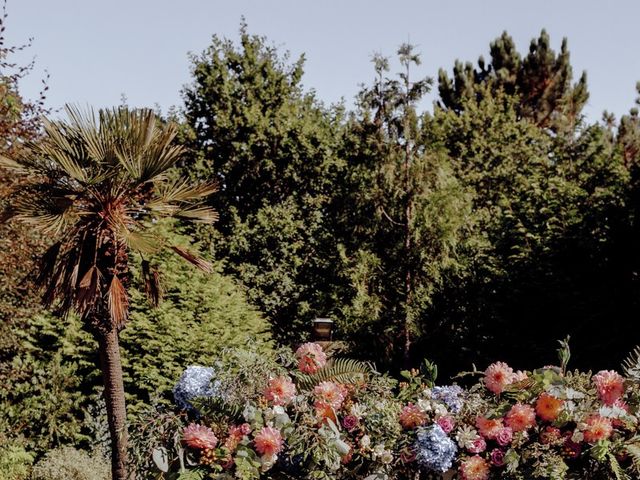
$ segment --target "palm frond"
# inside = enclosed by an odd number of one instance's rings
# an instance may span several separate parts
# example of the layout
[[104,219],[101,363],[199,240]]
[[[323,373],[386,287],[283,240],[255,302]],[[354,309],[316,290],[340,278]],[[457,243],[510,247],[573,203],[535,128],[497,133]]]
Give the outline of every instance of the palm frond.
[[218,212],[212,208],[204,206],[194,206],[194,207],[182,209],[173,214],[174,217],[191,221],[190,222],[211,224],[216,222],[219,218]]
[[180,256],[197,267],[203,271],[207,273],[213,273],[213,266],[211,263],[181,247],[177,246],[171,246],[171,249]]
[[324,381],[331,381],[346,384],[355,384],[365,381],[375,371],[373,367],[370,363],[360,361],[352,359],[339,358],[337,359],[330,359],[324,367],[312,375],[299,373],[296,378],[298,387],[303,390],[309,390]]
[[126,322],[128,314],[128,298],[126,290],[117,275],[113,275],[107,294],[108,304],[110,315],[113,324],[117,329],[121,329]]
[[162,297],[162,292],[159,272],[155,269],[151,268],[149,261],[143,259],[142,264],[142,273],[145,293],[150,303],[154,308],[158,306]]
[[210,195],[218,191],[218,186],[217,182],[206,182],[194,185],[185,179],[177,179],[171,182],[156,182],[156,186],[158,194],[158,200],[164,203],[180,202],[184,202],[202,198]]
[[76,306],[79,312],[84,315],[89,311],[92,306],[96,304],[101,295],[101,281],[103,277],[102,273],[96,265],[92,265],[83,276],[79,284],[78,292],[76,296]]

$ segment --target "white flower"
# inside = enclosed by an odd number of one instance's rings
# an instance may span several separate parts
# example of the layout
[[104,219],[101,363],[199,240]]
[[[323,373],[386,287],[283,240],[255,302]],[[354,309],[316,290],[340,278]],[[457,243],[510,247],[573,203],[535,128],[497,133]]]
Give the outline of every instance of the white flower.
[[350,414],[354,416],[359,419],[360,419],[364,416],[365,412],[365,406],[359,403],[354,403],[350,408]]
[[480,438],[476,430],[472,427],[466,425],[461,427],[460,427],[455,437],[456,440],[460,448],[466,448],[464,449],[472,448],[474,442]]
[[376,459],[376,458],[381,456],[386,452],[385,445],[383,444],[378,444],[373,447],[373,458]]
[[264,472],[270,469],[276,463],[277,459],[277,454],[272,454],[274,455],[264,455],[260,457],[261,469]]
[[432,404],[430,400],[420,398],[416,403],[417,406],[424,412],[428,412],[432,410]]
[[384,450],[380,456],[380,459],[383,464],[390,464],[393,460],[393,456],[390,451],[386,450],[385,451]]
[[577,443],[581,443],[584,439],[584,435],[581,431],[577,430],[575,430],[571,438],[572,442]]
[[256,415],[257,413],[255,407],[251,406],[252,405],[247,404],[244,409],[243,412],[243,416],[245,420],[245,421],[250,423],[256,419]]
[[360,446],[363,448],[367,448],[370,446],[371,442],[371,440],[369,436],[368,435],[364,435],[360,440]]
[[441,404],[436,404],[434,410],[435,413],[437,417],[446,416],[448,412],[445,406]]

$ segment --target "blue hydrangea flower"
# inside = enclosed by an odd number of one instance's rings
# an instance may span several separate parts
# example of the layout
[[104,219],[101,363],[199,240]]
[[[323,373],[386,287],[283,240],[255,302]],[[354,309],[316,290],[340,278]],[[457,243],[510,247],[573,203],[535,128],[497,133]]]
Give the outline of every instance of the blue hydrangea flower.
[[451,468],[457,452],[457,448],[455,444],[442,429],[439,425],[435,424],[426,427],[422,427],[418,429],[416,442],[414,446],[416,453],[416,460],[422,466],[431,471],[443,473]]
[[457,385],[452,385],[448,386],[437,386],[432,388],[431,395],[433,399],[445,403],[452,413],[459,413],[463,405],[463,399],[459,397],[463,392],[462,388]]
[[199,397],[207,397],[211,398],[220,394],[220,381],[212,381],[215,373],[213,368],[193,365],[188,367],[183,373],[173,389],[174,398],[177,405],[182,409],[195,413],[198,413],[191,403],[192,400]]

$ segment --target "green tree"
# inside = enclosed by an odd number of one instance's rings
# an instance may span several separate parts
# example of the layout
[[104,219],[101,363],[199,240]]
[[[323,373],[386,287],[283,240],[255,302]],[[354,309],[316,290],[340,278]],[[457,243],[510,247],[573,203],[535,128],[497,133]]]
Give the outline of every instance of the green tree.
[[[41,237],[25,226],[12,224],[3,224],[0,220],[0,390],[11,381],[14,373],[11,364],[12,358],[19,354],[18,339],[14,333],[24,327],[24,321],[41,309],[36,298],[33,294],[35,289],[27,274],[34,268],[33,256],[35,252],[42,251],[44,243]],[[21,96],[18,87],[19,81],[32,73],[32,65],[19,65],[12,61],[12,55],[28,48],[29,44],[15,46],[7,45],[4,36],[7,25],[6,1],[3,1],[0,16],[0,139],[0,155],[9,155],[17,152],[26,141],[37,139],[40,132],[40,116],[46,113],[44,106],[46,84],[38,99],[32,101]],[[20,185],[17,179],[0,168],[0,210],[4,209],[10,190]]]
[[[354,174],[345,189],[345,197],[337,199],[337,203],[347,206],[341,218],[343,230],[343,257],[347,265],[346,274],[351,284],[350,305],[345,309],[346,317],[355,317],[353,323],[373,332],[377,331],[391,358],[400,356],[405,364],[409,364],[414,340],[417,334],[430,335],[429,306],[447,271],[454,271],[459,265],[457,253],[469,232],[471,217],[469,192],[462,187],[453,175],[447,158],[443,151],[426,142],[422,132],[424,120],[416,113],[416,104],[429,89],[430,79],[413,80],[410,76],[412,66],[420,64],[419,56],[410,44],[399,47],[398,56],[403,69],[398,79],[385,77],[389,62],[381,56],[374,57],[377,80],[372,88],[364,90],[360,96],[360,114],[352,118],[350,124],[351,132],[346,138],[345,150],[351,152],[347,159]],[[374,323],[380,323],[384,328],[370,330]]]
[[560,337],[570,334],[580,357],[577,361],[590,368],[602,364],[604,350],[625,351],[624,341],[614,341],[605,348],[603,340],[594,338],[605,322],[612,331],[619,331],[629,318],[625,310],[634,305],[630,289],[631,271],[622,259],[630,253],[622,240],[628,227],[628,173],[613,146],[607,129],[599,125],[582,125],[566,135],[558,135],[520,115],[521,97],[501,90],[490,92],[485,84],[482,96],[465,98],[459,110],[436,108],[430,130],[434,142],[442,144],[453,160],[452,165],[460,181],[475,192],[473,204],[478,230],[487,241],[470,255],[471,272],[464,282],[449,285],[435,302],[443,333],[453,324],[459,327],[452,332],[461,352],[452,370],[473,362],[495,360],[498,355],[519,365],[528,366],[531,358],[553,358],[549,336]]
[[266,315],[277,339],[284,342],[298,342],[306,333],[308,322],[314,316],[327,314],[333,307],[331,288],[334,283],[336,248],[332,233],[332,220],[327,214],[327,207],[343,165],[336,155],[340,129],[341,109],[326,109],[301,86],[304,58],[290,62],[287,54],[281,55],[261,37],[249,35],[242,24],[239,44],[215,37],[211,46],[200,55],[193,57],[193,83],[184,89],[185,144],[196,153],[196,160],[185,164],[186,170],[195,178],[219,180],[221,192],[212,199],[212,205],[222,213],[212,237],[225,240],[213,242],[216,257],[225,260],[225,269],[241,280],[248,289],[249,298]]
[[581,112],[588,99],[586,73],[583,72],[578,82],[574,84],[567,39],[563,39],[559,55],[551,48],[549,35],[543,29],[539,38],[531,41],[528,54],[524,57],[517,51],[513,39],[505,32],[490,45],[490,63],[486,63],[483,57],[479,58],[477,70],[471,63],[455,62],[452,80],[442,68],[439,72],[439,84],[440,102],[443,107],[460,112],[464,107],[464,99],[477,98],[502,90],[508,95],[518,95],[517,112],[519,117],[528,119],[540,127],[549,128],[557,132],[572,132],[581,119]]
[[[127,293],[130,271],[130,251],[150,252],[165,246],[159,239],[146,234],[146,222],[159,217],[171,216],[209,223],[217,218],[214,211],[197,203],[216,189],[209,183],[193,187],[183,180],[171,180],[166,173],[184,154],[184,148],[172,144],[177,130],[173,124],[160,125],[152,111],[100,110],[98,119],[93,113],[84,114],[76,109],[67,107],[68,121],[45,121],[43,138],[13,160],[3,156],[2,166],[24,176],[27,183],[13,194],[5,217],[24,222],[50,235],[55,241],[43,256],[38,281],[44,288],[44,302],[64,313],[75,310],[91,330],[98,344],[112,447],[113,479],[122,480],[127,477],[127,443],[125,398],[118,335],[128,319],[129,298]],[[211,265],[180,247],[173,246],[176,253],[203,269],[210,270]],[[159,288],[152,271],[146,271],[151,301],[157,304]]]

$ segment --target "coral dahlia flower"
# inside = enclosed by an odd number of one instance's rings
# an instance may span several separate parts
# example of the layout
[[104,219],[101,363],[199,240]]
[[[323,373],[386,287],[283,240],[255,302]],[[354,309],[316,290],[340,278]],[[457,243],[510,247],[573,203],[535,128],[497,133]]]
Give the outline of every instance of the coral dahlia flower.
[[485,372],[484,382],[486,387],[496,395],[501,393],[507,385],[513,383],[515,376],[513,369],[503,362],[497,362],[490,365]]
[[609,438],[613,432],[613,427],[610,419],[597,415],[592,415],[586,419],[585,424],[583,428],[584,440],[589,443],[595,443],[601,440],[605,440]]
[[536,402],[536,406],[535,409],[538,417],[545,421],[552,422],[556,420],[562,409],[564,401],[546,393],[542,393]]
[[622,376],[616,372],[609,370],[610,371],[602,370],[592,377],[598,392],[599,397],[605,405],[611,406],[618,400],[621,398],[624,393],[624,380]]
[[479,416],[476,420],[476,426],[480,434],[484,437],[488,439],[496,439],[498,434],[504,427],[502,418],[494,419],[488,419],[485,417]]
[[182,440],[184,444],[191,448],[201,450],[215,448],[219,440],[210,428],[199,424],[192,423],[184,429]]
[[298,361],[298,369],[304,373],[313,374],[326,365],[327,357],[321,346],[315,343],[309,342],[300,346],[297,350],[295,354]]
[[296,394],[296,387],[288,377],[278,377],[270,379],[264,393],[265,398],[274,405],[286,405],[292,401]]
[[265,426],[256,435],[254,439],[254,444],[257,451],[263,456],[271,456],[276,455],[283,449],[283,439],[279,430],[273,427]]
[[505,418],[505,422],[506,426],[511,428],[514,432],[518,432],[526,430],[534,426],[536,418],[534,408],[529,405],[526,405],[521,403],[517,403],[510,409]]
[[463,480],[486,480],[489,478],[490,468],[487,462],[481,457],[476,455],[466,459],[460,466],[460,473]]
[[418,406],[413,404],[414,403],[410,403],[401,410],[399,421],[403,428],[408,429],[412,429],[418,426],[425,424],[427,419],[426,415],[422,409]]

